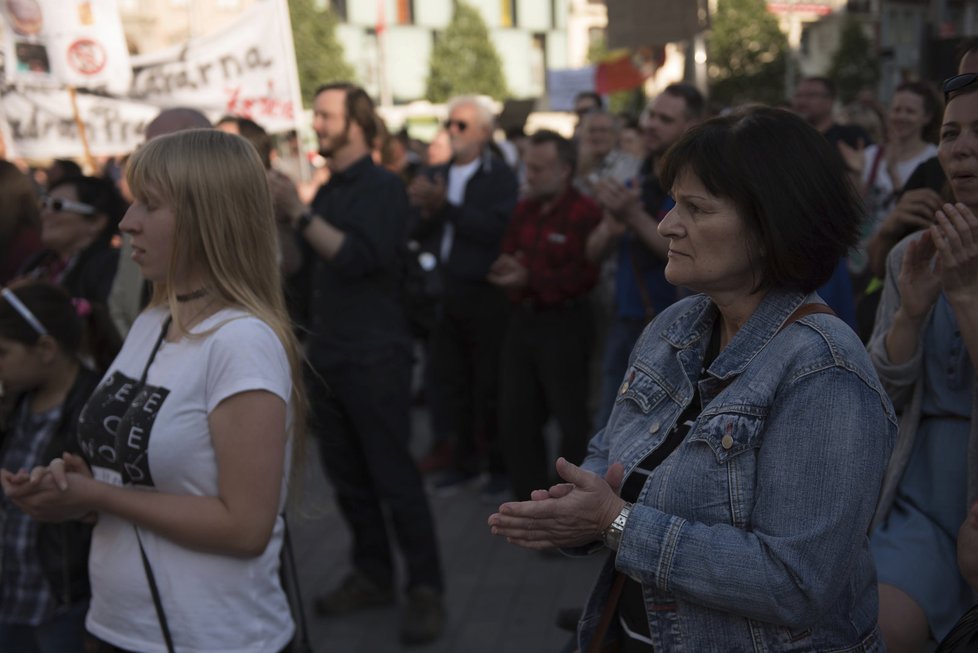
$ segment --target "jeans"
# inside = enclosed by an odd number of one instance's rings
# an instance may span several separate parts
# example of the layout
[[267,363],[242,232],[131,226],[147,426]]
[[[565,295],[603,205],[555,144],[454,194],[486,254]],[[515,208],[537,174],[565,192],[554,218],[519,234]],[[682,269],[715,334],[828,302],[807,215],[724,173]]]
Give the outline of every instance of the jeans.
[[353,563],[356,569],[379,585],[389,587],[393,584],[394,567],[392,555],[391,530],[404,556],[408,573],[408,587],[425,586],[440,590],[443,584],[433,518],[418,470],[409,450],[411,361],[409,351],[391,348],[374,351],[357,359],[315,369],[308,382],[315,431],[318,435],[324,469],[335,490],[338,505],[353,534]]
[[85,637],[84,622],[88,607],[88,600],[72,605],[67,611],[60,612],[47,621],[36,626],[17,624],[0,623],[0,650],[21,653],[82,653],[85,649],[84,641]]

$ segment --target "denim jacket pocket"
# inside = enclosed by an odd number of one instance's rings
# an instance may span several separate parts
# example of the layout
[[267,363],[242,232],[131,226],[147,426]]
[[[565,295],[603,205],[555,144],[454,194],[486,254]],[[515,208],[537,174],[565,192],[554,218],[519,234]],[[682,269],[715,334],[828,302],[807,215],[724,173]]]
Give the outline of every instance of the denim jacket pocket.
[[739,412],[727,410],[724,412],[702,415],[690,439],[691,442],[703,442],[712,449],[718,464],[723,464],[746,451],[759,447],[764,423],[764,416],[747,411]]
[[628,371],[625,378],[619,387],[616,402],[617,407],[627,401],[646,414],[666,396],[666,391],[656,378],[649,372],[638,365],[633,365]]

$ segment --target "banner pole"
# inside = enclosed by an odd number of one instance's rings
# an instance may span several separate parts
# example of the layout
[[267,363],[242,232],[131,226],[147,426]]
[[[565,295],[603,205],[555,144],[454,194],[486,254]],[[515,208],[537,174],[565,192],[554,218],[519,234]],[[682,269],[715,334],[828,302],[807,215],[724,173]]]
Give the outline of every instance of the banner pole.
[[84,123],[81,119],[77,104],[76,93],[76,87],[70,84],[67,88],[71,104],[75,124],[78,131],[83,149],[84,157],[85,162],[89,169],[89,174],[95,175],[97,173],[95,161],[90,148]]
[[276,4],[276,9],[280,16],[280,20],[283,24],[282,28],[285,32],[286,50],[286,60],[290,71],[289,81],[293,107],[293,119],[299,147],[299,155],[297,164],[299,168],[298,173],[299,180],[303,182],[310,182],[311,176],[303,149],[303,134],[309,127],[305,124],[301,90],[297,67],[297,62],[289,8],[286,0],[273,0]]

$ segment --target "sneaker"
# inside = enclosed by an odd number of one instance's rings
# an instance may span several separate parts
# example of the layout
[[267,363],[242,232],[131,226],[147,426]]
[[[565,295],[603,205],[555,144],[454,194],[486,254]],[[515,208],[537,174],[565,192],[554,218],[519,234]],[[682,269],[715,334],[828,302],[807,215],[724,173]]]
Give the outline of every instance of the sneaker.
[[436,478],[432,484],[432,492],[437,496],[445,497],[454,495],[461,490],[474,486],[479,482],[480,478],[478,474],[460,471],[456,469],[452,469],[442,473]]
[[495,474],[490,474],[488,480],[480,492],[480,498],[483,504],[488,505],[497,506],[508,501],[512,500],[513,496],[511,490],[509,480],[505,475]]
[[426,474],[447,469],[453,464],[453,452],[454,448],[452,443],[446,440],[434,444],[429,451],[418,463],[419,470],[422,474]]
[[402,618],[400,633],[400,642],[406,646],[426,644],[439,638],[443,632],[445,619],[445,613],[441,593],[430,587],[420,586],[408,590],[406,597],[406,603]]
[[354,571],[345,578],[338,587],[331,592],[314,600],[314,609],[317,615],[326,616],[350,613],[364,609],[394,604],[395,596],[392,588],[378,585],[359,572]]

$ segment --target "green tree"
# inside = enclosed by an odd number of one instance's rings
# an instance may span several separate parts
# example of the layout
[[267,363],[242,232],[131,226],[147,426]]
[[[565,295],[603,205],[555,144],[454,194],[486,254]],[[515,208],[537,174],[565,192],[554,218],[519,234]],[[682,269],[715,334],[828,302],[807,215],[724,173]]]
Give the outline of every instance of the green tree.
[[336,39],[336,28],[338,21],[331,8],[313,0],[289,0],[289,6],[300,85],[304,104],[308,106],[312,104],[314,92],[322,84],[339,81],[357,81],[353,67],[345,60],[342,44]]
[[508,93],[502,70],[501,60],[489,37],[486,25],[477,9],[462,1],[456,0],[452,19],[442,34],[436,40],[430,57],[426,96],[431,102],[444,102],[454,96],[468,94],[484,94],[498,100],[504,100]]
[[880,75],[880,63],[873,46],[859,22],[850,16],[846,21],[841,32],[839,46],[832,56],[828,75],[836,84],[838,97],[844,104],[855,100],[860,90],[869,88],[875,91]]
[[751,101],[777,103],[784,100],[788,50],[787,38],[781,30],[774,15],[768,11],[765,0],[718,0],[716,13],[712,20],[712,31],[707,42],[711,100],[727,105],[733,105]]

